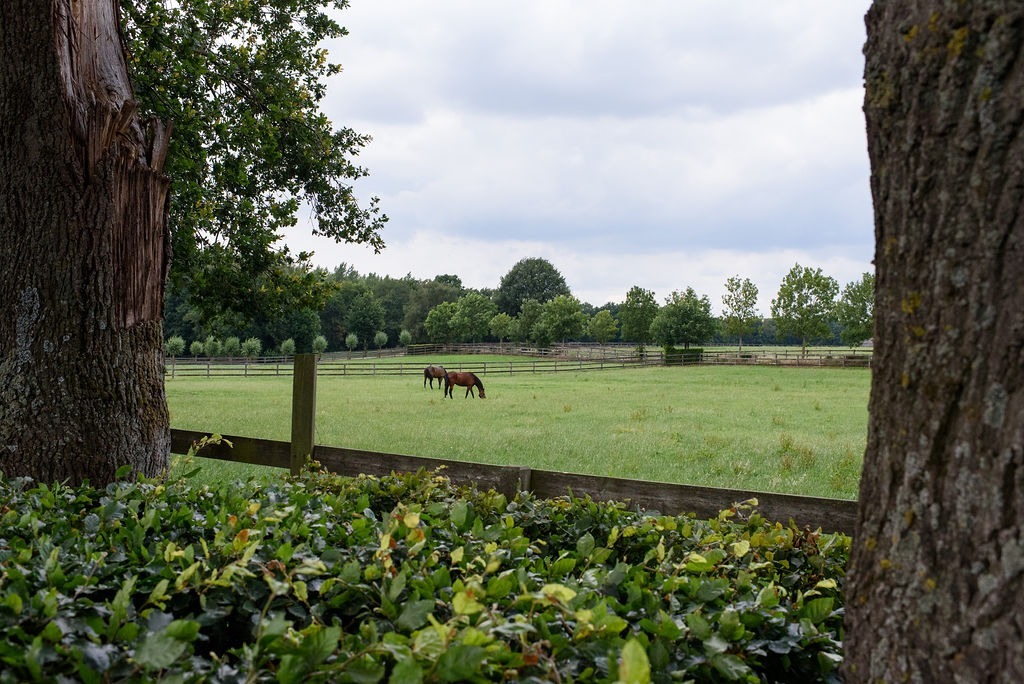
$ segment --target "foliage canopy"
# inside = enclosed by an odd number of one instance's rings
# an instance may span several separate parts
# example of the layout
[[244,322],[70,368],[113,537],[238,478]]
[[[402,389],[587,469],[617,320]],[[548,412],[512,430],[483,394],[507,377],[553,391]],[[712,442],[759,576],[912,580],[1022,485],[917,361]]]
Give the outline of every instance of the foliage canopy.
[[542,258],[524,258],[519,261],[502,277],[494,297],[499,310],[512,316],[518,315],[525,301],[531,299],[543,304],[560,295],[570,296],[571,292],[563,276],[550,262]]
[[2,680],[151,681],[407,682],[502,681],[617,681],[631,673],[650,672],[651,681],[671,681],[674,675],[692,681],[833,681],[841,658],[842,584],[849,537],[804,531],[767,521],[746,503],[709,521],[685,516],[646,516],[621,505],[566,498],[540,500],[523,493],[510,502],[501,494],[456,487],[431,473],[352,480],[311,471],[266,487],[250,481],[211,489],[164,481],[119,482],[102,489],[0,479],[1,529],[0,562],[7,579],[0,607]]
[[805,349],[809,340],[825,336],[830,332],[829,323],[835,311],[835,302],[838,291],[838,283],[830,276],[825,275],[820,268],[813,269],[796,264],[783,279],[776,299],[771,301],[771,312],[779,332],[783,334],[792,333],[801,339]]
[[217,0],[121,0],[122,18],[135,95],[142,113],[174,124],[165,172],[172,178],[169,218],[173,248],[171,283],[175,289],[187,288],[192,301],[208,316],[227,308],[252,316],[266,308],[320,305],[328,294],[321,274],[309,271],[308,254],[294,255],[280,243],[282,231],[295,225],[305,206],[313,215],[312,233],[341,241],[366,243],[379,250],[384,245],[379,233],[386,220],[375,197],[361,207],[351,184],[368,173],[352,160],[370,139],[347,128],[335,129],[318,107],[325,94],[325,79],[340,72],[341,66],[330,63],[322,43],[347,33],[323,8],[343,9],[349,4],[344,0],[258,0],[251,2],[221,2]]

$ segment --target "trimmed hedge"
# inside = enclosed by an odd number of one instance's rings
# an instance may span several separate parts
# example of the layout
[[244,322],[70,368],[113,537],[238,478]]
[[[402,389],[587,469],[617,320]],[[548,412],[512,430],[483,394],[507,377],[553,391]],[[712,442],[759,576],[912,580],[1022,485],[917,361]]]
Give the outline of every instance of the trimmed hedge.
[[576,498],[540,500],[524,494],[509,502],[500,494],[456,487],[436,473],[349,480],[311,470],[265,488],[250,480],[214,489],[189,486],[186,481],[121,481],[100,489],[0,478],[0,681],[366,682],[545,681],[836,681],[841,654],[842,586],[850,539],[764,521],[750,501],[709,520],[644,514],[624,506]]

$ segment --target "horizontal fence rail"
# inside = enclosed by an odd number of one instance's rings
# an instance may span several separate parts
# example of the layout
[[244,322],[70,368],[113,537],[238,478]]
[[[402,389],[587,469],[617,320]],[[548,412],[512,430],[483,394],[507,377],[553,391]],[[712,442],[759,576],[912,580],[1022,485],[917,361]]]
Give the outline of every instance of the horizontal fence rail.
[[[472,361],[472,356],[456,364],[446,363],[447,370],[457,371],[470,370],[481,375],[496,374],[599,371],[641,366],[692,365],[741,365],[803,367],[836,367],[867,368],[871,367],[871,353],[855,350],[847,352],[754,351],[704,351],[696,357],[684,356],[669,364],[661,351],[652,351],[642,356],[624,348],[605,349],[603,354],[596,348],[562,348],[556,353],[542,353],[536,349],[474,345],[471,352],[466,352],[466,345],[448,349],[438,344],[433,354],[498,354],[523,356],[522,361]],[[206,358],[166,359],[165,374],[170,377],[256,377],[291,376],[294,357],[277,356],[253,359]],[[429,360],[387,361],[382,357],[339,354],[320,355],[315,366],[320,376],[420,376]],[[418,356],[410,350],[406,358]]]
[[[713,517],[741,502],[754,498],[758,500],[758,510],[766,519],[784,522],[793,521],[800,527],[851,534],[856,520],[857,502],[853,501],[632,480],[543,470],[522,466],[502,466],[368,451],[315,444],[311,457],[329,471],[344,476],[370,475],[379,477],[397,473],[438,470],[456,484],[473,484],[482,489],[493,488],[511,499],[520,491],[530,492],[543,499],[571,494],[600,501],[622,501],[646,510],[667,514],[691,513],[701,517]],[[232,443],[208,444],[198,456],[271,467],[288,468],[292,466],[291,444],[287,442],[224,435],[223,439]],[[172,453],[186,454],[193,444],[211,433],[172,429]]]

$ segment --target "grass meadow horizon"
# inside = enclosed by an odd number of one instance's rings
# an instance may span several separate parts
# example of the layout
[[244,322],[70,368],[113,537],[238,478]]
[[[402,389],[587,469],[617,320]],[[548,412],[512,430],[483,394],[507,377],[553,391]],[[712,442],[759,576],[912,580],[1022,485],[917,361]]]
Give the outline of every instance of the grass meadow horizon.
[[[364,450],[653,481],[845,499],[856,498],[866,438],[870,371],[859,369],[724,366],[695,366],[679,368],[652,367],[583,372],[482,374],[488,399],[464,398],[465,388],[455,387],[455,399],[445,399],[438,387],[424,389],[422,375],[322,376],[317,380],[316,443]],[[180,377],[166,380],[172,427],[287,441],[290,431],[291,377]],[[201,459],[205,477],[223,481],[281,470]],[[472,369],[478,358],[430,360]]]

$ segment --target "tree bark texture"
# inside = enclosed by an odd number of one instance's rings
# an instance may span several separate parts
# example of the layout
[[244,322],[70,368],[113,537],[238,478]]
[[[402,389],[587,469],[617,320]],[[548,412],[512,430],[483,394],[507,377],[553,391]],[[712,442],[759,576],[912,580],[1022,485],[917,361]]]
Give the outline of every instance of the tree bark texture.
[[116,0],[4,0],[0,5],[0,172],[4,180],[0,196],[0,469],[8,476],[30,476],[43,481],[89,479],[94,485],[112,480],[122,464],[147,475],[165,469],[170,446],[168,411],[164,394],[161,315],[169,254],[166,213],[169,182],[162,172],[169,132],[157,121],[144,132],[138,121],[126,68]]
[[847,585],[846,681],[935,682],[1024,681],[1024,387],[1021,380],[1024,355],[1024,77],[1024,4],[1018,0],[957,1],[877,0],[867,15],[865,105],[876,235],[875,351],[868,440],[860,491],[860,509]]

